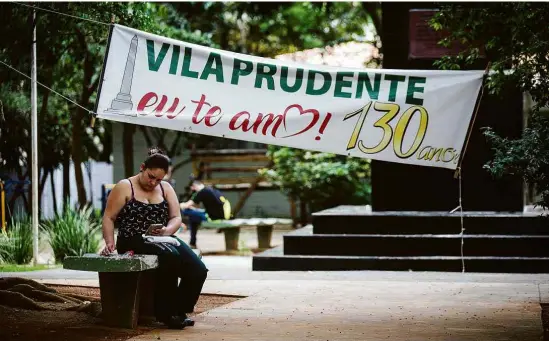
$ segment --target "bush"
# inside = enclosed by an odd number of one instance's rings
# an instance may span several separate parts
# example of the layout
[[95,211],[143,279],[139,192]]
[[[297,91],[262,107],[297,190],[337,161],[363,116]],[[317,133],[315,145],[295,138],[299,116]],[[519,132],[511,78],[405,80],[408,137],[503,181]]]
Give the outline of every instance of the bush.
[[27,264],[31,261],[33,254],[33,245],[32,224],[30,218],[16,219],[12,219],[7,229],[7,232],[0,232],[0,262],[6,263]]
[[367,204],[371,203],[370,161],[366,159],[355,158],[320,152],[313,152],[283,147],[270,147],[268,154],[273,161],[274,165],[272,169],[262,170],[261,174],[271,181],[279,185],[282,191],[291,198],[300,200],[309,204],[312,212],[344,204],[352,205]]
[[86,253],[95,253],[99,250],[100,236],[99,232],[101,225],[94,219],[92,208],[87,208],[76,210],[67,205],[64,213],[56,216],[53,220],[42,223],[42,229],[46,234],[55,256],[56,262],[62,262],[65,257],[70,256],[81,256]]

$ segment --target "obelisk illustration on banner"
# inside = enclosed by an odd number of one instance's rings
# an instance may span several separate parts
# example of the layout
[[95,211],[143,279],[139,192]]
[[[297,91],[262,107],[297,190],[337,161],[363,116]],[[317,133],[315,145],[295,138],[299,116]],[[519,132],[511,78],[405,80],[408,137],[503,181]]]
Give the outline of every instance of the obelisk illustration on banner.
[[135,65],[138,43],[138,38],[136,34],[132,39],[130,45],[121,85],[120,90],[115,99],[111,103],[111,107],[105,111],[108,112],[114,112],[125,115],[136,116],[134,113],[130,114],[121,112],[122,111],[132,110],[133,106],[131,95],[131,89],[133,76]]

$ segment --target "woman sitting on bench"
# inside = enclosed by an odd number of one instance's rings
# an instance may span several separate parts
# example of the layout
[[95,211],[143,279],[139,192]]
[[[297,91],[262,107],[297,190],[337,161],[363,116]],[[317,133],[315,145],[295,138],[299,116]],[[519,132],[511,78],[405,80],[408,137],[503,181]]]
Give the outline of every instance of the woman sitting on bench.
[[[106,246],[102,254],[110,254],[117,249],[120,254],[132,251],[136,254],[157,255],[159,260],[157,272],[155,296],[155,313],[158,320],[166,324],[169,328],[180,329],[195,324],[185,315],[193,311],[207,276],[208,269],[192,250],[183,241],[172,235],[181,227],[181,218],[178,200],[172,185],[162,181],[168,171],[171,161],[159,148],[152,148],[142,165],[138,174],[117,183],[109,195],[103,218],[103,234]],[[152,241],[143,237],[152,224],[162,224],[161,228],[151,231],[156,236],[167,236]],[[118,229],[116,245],[114,239],[114,230],[115,224]],[[182,279],[178,286],[178,278]]]

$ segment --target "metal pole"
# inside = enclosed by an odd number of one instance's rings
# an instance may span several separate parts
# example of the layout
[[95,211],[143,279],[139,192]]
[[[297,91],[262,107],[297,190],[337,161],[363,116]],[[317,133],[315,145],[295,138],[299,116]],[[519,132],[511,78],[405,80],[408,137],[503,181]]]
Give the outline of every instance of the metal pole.
[[32,160],[31,164],[32,170],[32,218],[33,240],[33,263],[35,266],[38,262],[38,226],[39,220],[38,213],[39,209],[38,184],[38,145],[37,136],[38,132],[37,117],[37,89],[36,42],[36,10],[33,10],[33,24],[32,45],[31,88],[31,127],[32,149]]

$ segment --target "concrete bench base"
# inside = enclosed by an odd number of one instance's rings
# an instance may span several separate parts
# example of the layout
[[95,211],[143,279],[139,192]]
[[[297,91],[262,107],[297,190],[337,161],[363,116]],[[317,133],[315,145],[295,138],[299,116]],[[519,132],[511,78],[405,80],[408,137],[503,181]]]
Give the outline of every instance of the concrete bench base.
[[67,269],[98,272],[100,288],[102,311],[102,317],[104,324],[112,327],[136,329],[139,320],[149,320],[154,317],[154,278],[155,270],[158,266],[158,257],[154,255],[141,255],[129,256],[119,255],[103,256],[95,254],[86,254],[81,257],[66,257],[62,266]]
[[[63,263],[64,269],[98,272],[100,288],[102,311],[102,317],[104,324],[113,327],[135,329],[140,321],[144,322],[154,320],[154,297],[156,281],[155,280],[156,268],[158,268],[158,257],[154,255],[144,255],[126,256],[122,255],[102,256],[95,254],[86,254],[80,257],[66,257]],[[193,250],[200,258],[201,254],[199,250]]]
[[[222,230],[225,236],[225,246],[227,251],[236,251],[238,250],[240,227],[232,227],[230,228],[223,228]],[[261,226],[257,226],[258,248],[261,249],[267,249],[271,248],[271,243],[273,227],[272,225],[263,225]]]
[[99,279],[101,296],[102,312],[102,319],[107,326],[136,329],[139,320],[150,319],[154,318],[154,301],[153,297],[154,289],[154,269],[141,272],[131,272],[123,273],[103,272],[99,273]]
[[272,225],[265,225],[263,226],[258,226],[257,228],[258,244],[258,248],[261,249],[267,249],[271,248],[271,243],[273,227]]
[[240,227],[232,227],[230,228],[223,228],[222,230],[224,234],[225,238],[225,247],[227,251],[237,251],[239,248],[238,243],[239,245],[239,239]]
[[258,236],[258,245],[259,249],[267,249],[271,248],[271,243],[273,227],[276,224],[291,224],[291,219],[266,218],[251,218],[247,219],[219,220],[203,222],[201,226],[202,228],[211,229],[216,229],[223,232],[225,236],[225,245],[227,251],[238,251],[239,235],[241,227],[256,227]]

